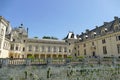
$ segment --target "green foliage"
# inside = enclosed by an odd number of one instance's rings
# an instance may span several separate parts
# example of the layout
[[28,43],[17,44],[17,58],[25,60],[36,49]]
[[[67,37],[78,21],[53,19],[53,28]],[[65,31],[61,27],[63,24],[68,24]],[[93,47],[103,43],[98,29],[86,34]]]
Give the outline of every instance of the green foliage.
[[13,78],[10,78],[10,80],[13,80]]
[[33,38],[38,39],[38,37],[36,36]]
[[76,58],[80,59],[84,59],[84,56],[79,56]]
[[53,37],[47,36],[43,36],[42,39],[51,39],[58,40],[58,38],[51,36]]
[[68,56],[66,57],[71,59],[72,57],[73,56]]
[[29,59],[33,59],[36,58],[32,55],[29,55],[28,57]]
[[27,79],[27,71],[24,72],[25,76],[25,79]]

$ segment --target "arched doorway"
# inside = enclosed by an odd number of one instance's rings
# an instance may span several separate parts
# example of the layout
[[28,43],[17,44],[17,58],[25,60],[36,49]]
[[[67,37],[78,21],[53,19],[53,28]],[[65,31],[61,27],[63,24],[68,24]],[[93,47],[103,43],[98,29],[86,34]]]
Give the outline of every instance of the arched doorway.
[[45,54],[41,54],[40,57],[41,58],[45,59]]
[[39,58],[39,54],[35,54],[34,56],[35,58]]
[[53,58],[57,58],[56,54],[53,54]]
[[48,53],[47,58],[51,58],[51,55],[49,54]]
[[27,58],[29,58],[33,57],[32,54],[27,54]]
[[62,55],[58,55],[58,58],[62,58]]

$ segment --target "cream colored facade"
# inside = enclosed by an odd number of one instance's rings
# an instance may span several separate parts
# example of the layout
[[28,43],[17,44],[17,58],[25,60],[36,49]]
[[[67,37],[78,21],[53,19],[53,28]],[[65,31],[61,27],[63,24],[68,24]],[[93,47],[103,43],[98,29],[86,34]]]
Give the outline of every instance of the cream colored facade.
[[74,57],[75,56],[79,57],[78,56],[94,57],[120,57],[120,19],[118,17],[114,17],[114,20],[110,22],[105,22],[102,26],[98,27],[94,28],[96,29],[90,30],[86,30],[86,32],[76,36],[78,36],[77,42],[76,42],[74,47],[75,47]]
[[4,19],[4,18],[0,16],[0,58],[6,58],[6,56],[8,56],[9,48],[10,44],[8,39],[7,41],[5,38],[6,30],[8,28],[9,24],[9,22]]
[[96,28],[92,30],[88,30],[88,28],[85,33],[82,33],[78,35],[76,35],[72,32],[69,32],[65,40],[59,40],[47,39],[29,38],[28,35],[28,29],[25,29],[22,23],[18,28],[13,28],[11,27],[9,22],[7,21],[2,17],[0,17],[0,58],[27,58],[31,56],[32,56],[36,58],[65,58],[68,56],[72,55],[74,59],[75,58],[82,56],[89,57],[111,57],[115,56],[116,57],[120,57],[120,18],[116,17],[114,17],[114,20],[110,22],[103,22],[105,23],[101,26],[96,26]]

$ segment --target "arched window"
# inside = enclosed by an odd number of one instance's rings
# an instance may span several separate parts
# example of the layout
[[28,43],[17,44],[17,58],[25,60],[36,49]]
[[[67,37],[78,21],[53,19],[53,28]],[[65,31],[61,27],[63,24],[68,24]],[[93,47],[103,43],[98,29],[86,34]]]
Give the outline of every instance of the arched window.
[[101,30],[101,34],[104,35],[106,32],[107,34],[108,29],[106,28],[102,28]]
[[96,32],[92,32],[91,35],[92,39],[93,38],[95,37],[97,33]]

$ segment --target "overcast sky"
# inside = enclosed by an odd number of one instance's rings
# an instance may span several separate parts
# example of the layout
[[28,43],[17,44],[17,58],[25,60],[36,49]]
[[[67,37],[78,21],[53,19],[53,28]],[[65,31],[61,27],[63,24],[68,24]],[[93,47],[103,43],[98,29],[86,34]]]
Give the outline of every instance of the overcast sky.
[[96,25],[99,26],[100,26],[104,23],[102,22],[108,22],[113,20],[114,18],[114,16],[116,16],[120,17],[120,0],[0,0],[0,15],[7,19],[11,23],[12,27],[19,27],[20,24],[23,23],[26,29],[28,26],[29,30],[29,37],[33,37],[37,36],[37,37],[41,38],[44,36],[52,36],[62,39],[67,35],[69,31],[73,31],[74,33],[79,34],[82,32],[85,32],[86,29],[94,29]]

